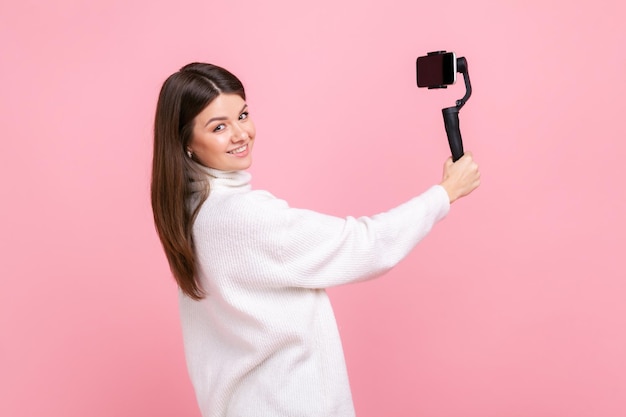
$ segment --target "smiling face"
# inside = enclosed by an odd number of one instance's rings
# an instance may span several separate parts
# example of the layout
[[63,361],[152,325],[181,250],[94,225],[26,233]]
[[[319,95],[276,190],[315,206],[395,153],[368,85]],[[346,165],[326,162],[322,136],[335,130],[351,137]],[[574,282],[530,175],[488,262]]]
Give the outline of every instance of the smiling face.
[[255,135],[255,126],[249,117],[248,108],[243,98],[236,94],[220,94],[194,118],[192,136],[187,148],[193,154],[193,158],[204,166],[224,171],[244,170],[250,167],[252,160],[252,151]]

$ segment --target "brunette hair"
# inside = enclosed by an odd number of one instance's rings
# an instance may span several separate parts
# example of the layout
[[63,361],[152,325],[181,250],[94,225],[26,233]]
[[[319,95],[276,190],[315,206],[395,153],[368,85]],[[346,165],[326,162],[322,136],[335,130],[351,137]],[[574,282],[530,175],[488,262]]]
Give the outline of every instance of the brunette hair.
[[236,94],[245,100],[245,92],[242,83],[232,73],[218,66],[202,63],[190,63],[166,79],[160,91],[156,111],[154,129],[154,142],[151,187],[151,200],[155,225],[169,263],[170,268],[181,290],[188,296],[199,301],[207,295],[198,278],[197,272],[195,247],[192,234],[192,226],[202,204],[209,195],[208,187],[200,194],[198,199],[189,199],[191,194],[190,183],[199,176],[197,164],[186,154],[187,146],[191,140],[195,117],[218,96],[223,93]]

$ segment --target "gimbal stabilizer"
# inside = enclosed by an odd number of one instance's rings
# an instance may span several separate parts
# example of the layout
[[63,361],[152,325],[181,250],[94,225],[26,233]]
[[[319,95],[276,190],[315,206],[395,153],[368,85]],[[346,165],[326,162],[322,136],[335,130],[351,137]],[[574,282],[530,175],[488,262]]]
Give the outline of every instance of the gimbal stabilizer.
[[[444,123],[453,160],[455,161],[461,158],[464,153],[462,139],[459,124],[459,112],[471,95],[472,91],[471,85],[469,77],[467,61],[464,57],[456,58],[456,71],[463,74],[466,91],[464,97],[456,101],[456,106],[442,109]],[[442,83],[438,85],[429,85],[428,89],[445,88],[447,87]],[[444,54],[446,51],[430,52],[428,56]],[[418,86],[419,84],[419,73],[418,75]],[[419,63],[418,70],[419,72]]]

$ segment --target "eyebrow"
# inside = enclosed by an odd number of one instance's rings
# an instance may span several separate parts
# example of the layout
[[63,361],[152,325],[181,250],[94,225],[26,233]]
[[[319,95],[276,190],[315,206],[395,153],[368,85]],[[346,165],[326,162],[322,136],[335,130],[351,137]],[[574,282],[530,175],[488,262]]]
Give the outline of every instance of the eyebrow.
[[[227,117],[219,116],[221,117],[216,117],[209,119],[206,123],[204,127],[208,126],[211,123],[215,121],[220,121],[227,120]],[[244,112],[248,106],[247,104],[244,104],[243,108],[239,111],[240,114]]]

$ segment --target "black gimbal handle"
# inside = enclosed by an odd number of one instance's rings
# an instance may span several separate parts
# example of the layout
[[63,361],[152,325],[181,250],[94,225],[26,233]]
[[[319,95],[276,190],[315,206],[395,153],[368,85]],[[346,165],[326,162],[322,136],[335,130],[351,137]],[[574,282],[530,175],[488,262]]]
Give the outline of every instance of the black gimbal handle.
[[449,145],[452,155],[453,162],[455,162],[464,155],[463,145],[462,140],[459,123],[459,110],[456,106],[442,109],[443,117]]

